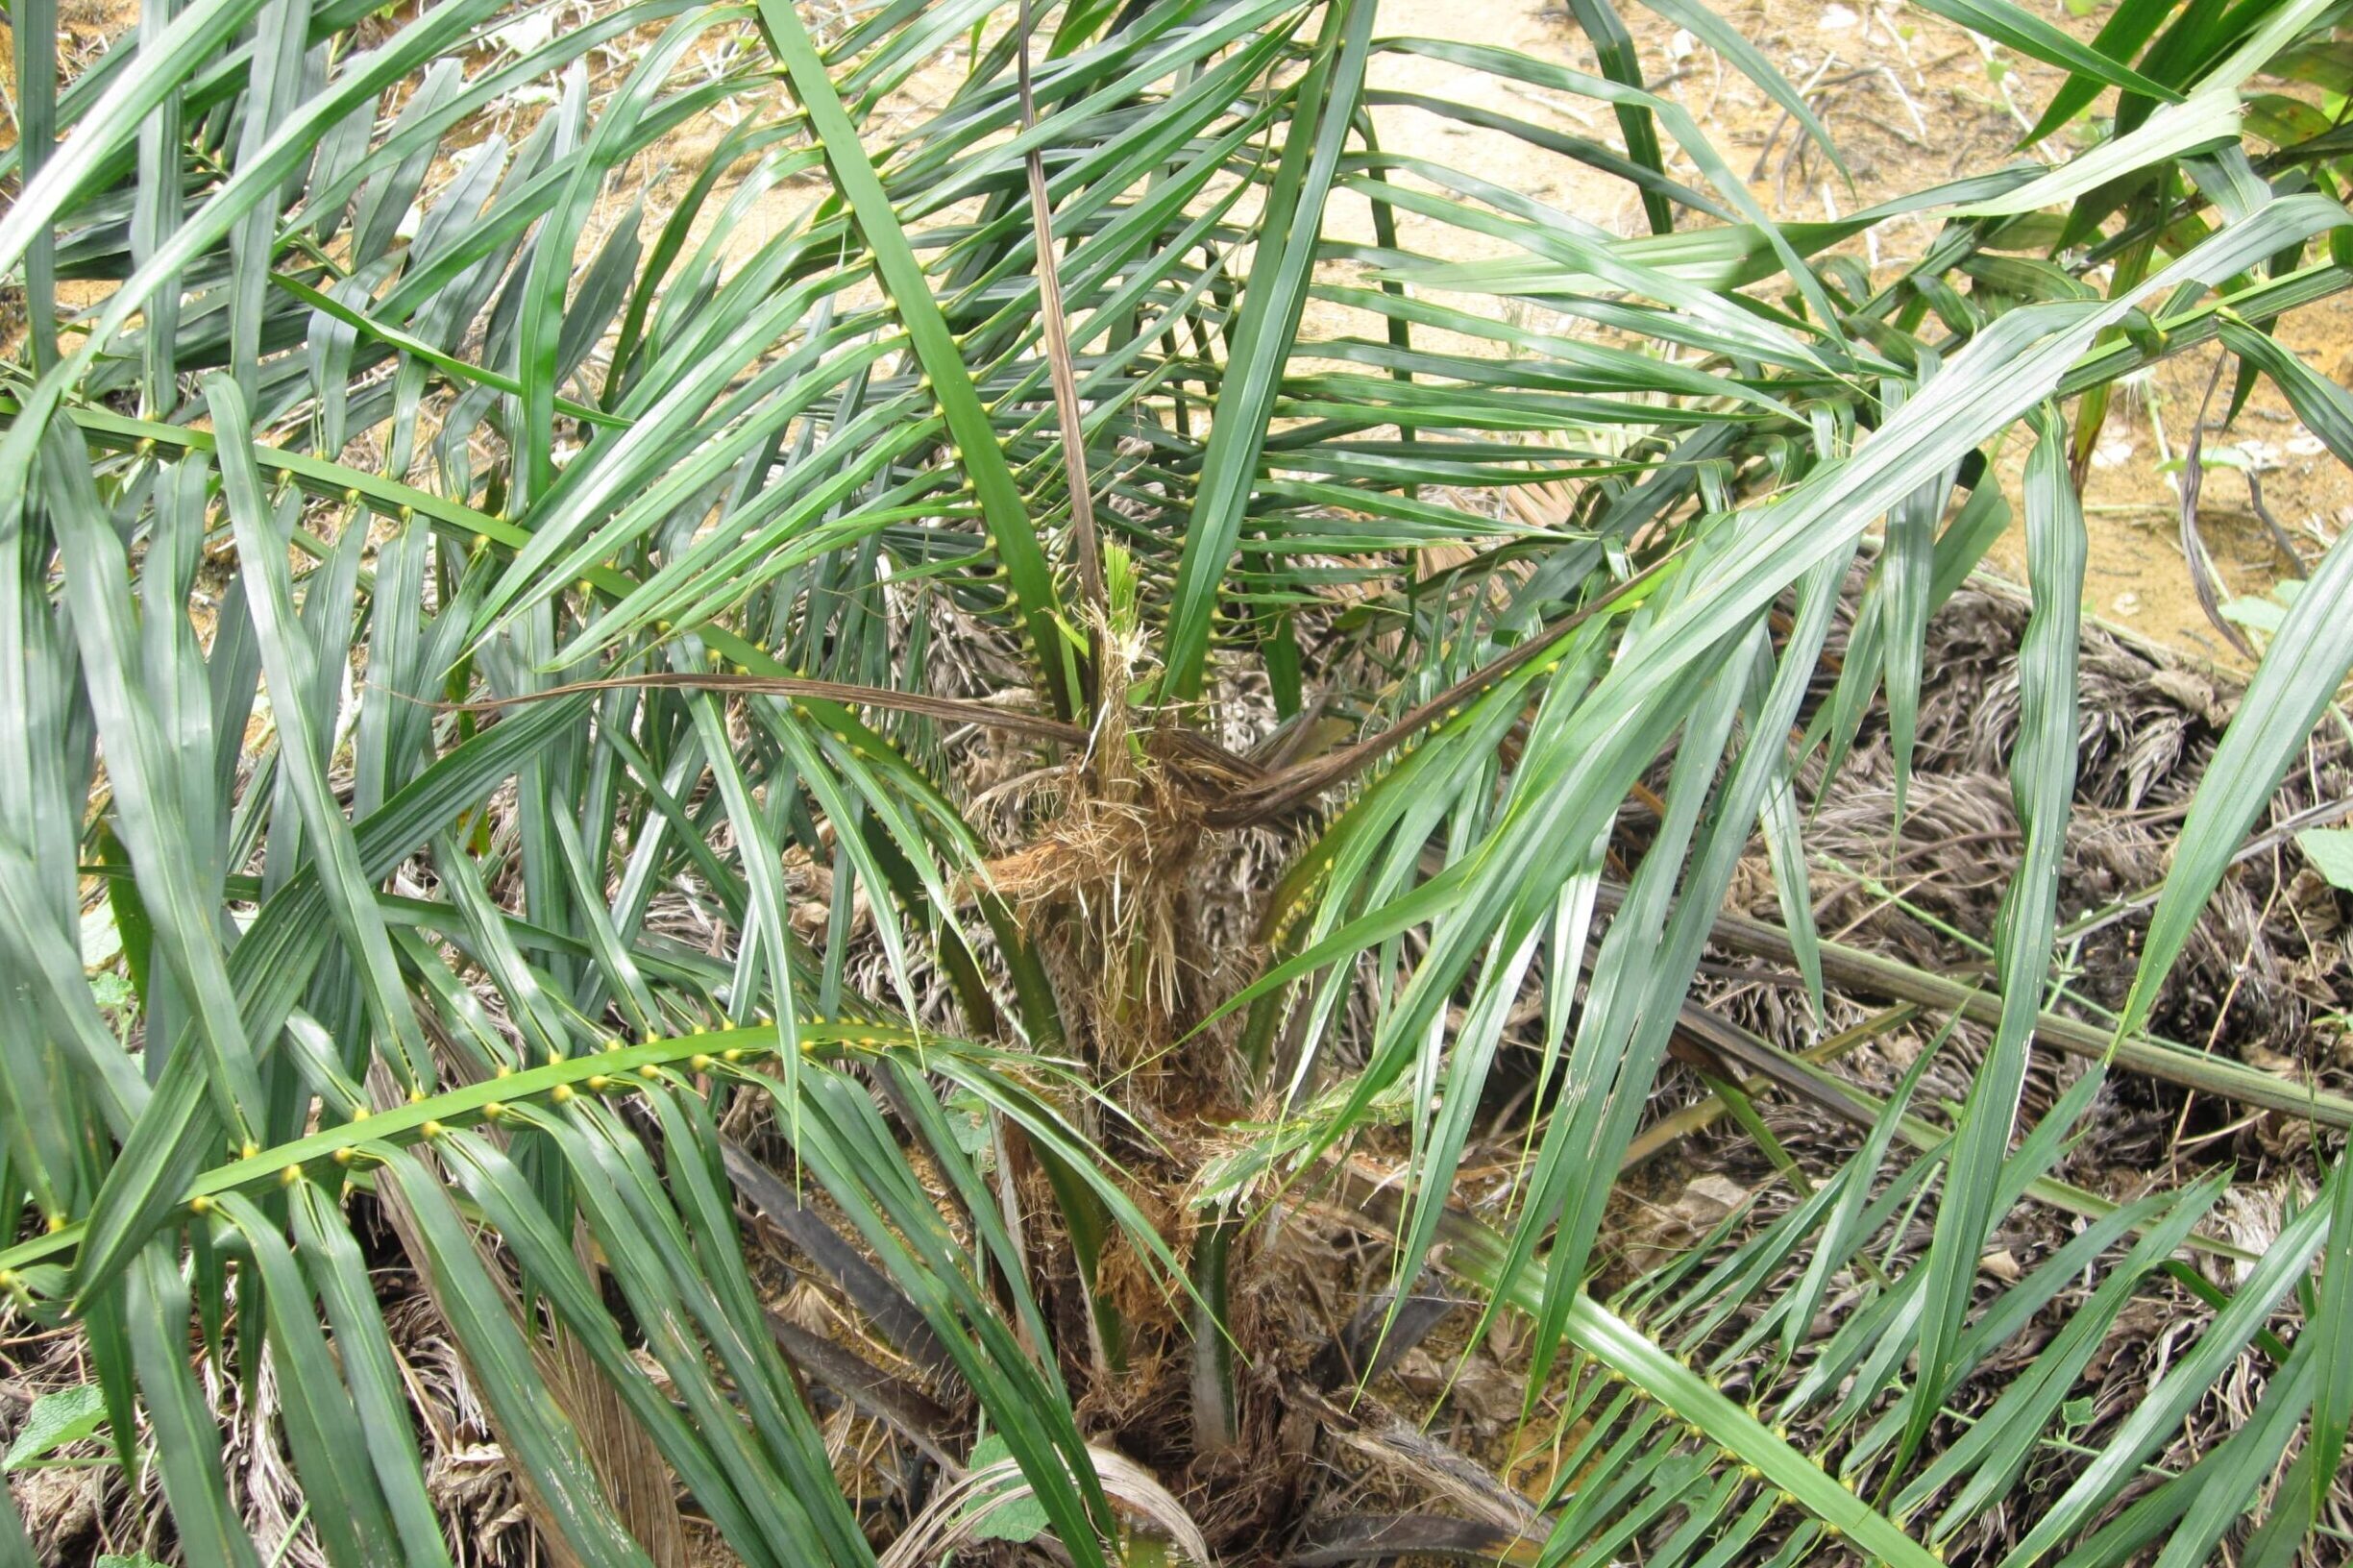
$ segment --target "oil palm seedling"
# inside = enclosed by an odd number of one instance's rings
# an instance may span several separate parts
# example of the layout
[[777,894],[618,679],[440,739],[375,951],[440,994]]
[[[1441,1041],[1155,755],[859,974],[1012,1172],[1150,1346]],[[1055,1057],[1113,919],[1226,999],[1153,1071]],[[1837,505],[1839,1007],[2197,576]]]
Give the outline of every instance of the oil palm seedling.
[[[1550,1563],[2339,1561],[2353,1387],[2353,1102],[2154,1030],[2173,962],[2353,661],[2353,547],[2331,547],[2275,629],[2189,807],[2121,1007],[2087,1013],[2054,965],[2061,853],[2075,797],[2086,464],[2121,381],[2179,355],[2215,360],[2218,415],[2267,385],[2339,459],[2353,460],[2353,401],[2272,334],[2353,280],[2341,4],[2124,0],[2088,38],[2005,0],[1918,0],[2033,69],[2048,99],[2013,158],[1837,217],[1779,222],[1641,62],[1608,0],[1571,0],[1596,68],[1389,30],[1373,0],[896,0],[848,12],[683,0],[514,11],[488,0],[148,0],[106,51],[61,81],[56,0],[15,0],[12,182],[0,253],[23,323],[0,375],[0,961],[10,1322],[75,1338],[96,1390],[79,1426],[157,1508],[140,1540],[203,1568],[264,1561],[222,1457],[226,1389],[306,1499],[300,1551],[339,1565],[474,1560],[436,1509],[388,1281],[411,1281],[457,1351],[543,1550],[556,1562],[913,1563],[987,1551],[1123,1560],[1451,1556]],[[1927,975],[1815,931],[1802,794],[1883,725],[1903,812],[1932,618],[2010,527],[2028,565],[2009,766],[2017,830],[1983,976]],[[1792,1094],[1843,1131],[1842,1158],[1648,1262],[1608,1247],[1612,1191],[1675,1058],[1699,1063],[1737,1115]],[[2117,1202],[2064,1183],[2059,1162],[2124,1079],[2301,1128],[2312,1183],[2258,1257],[2216,1237],[2230,1173],[2195,1164]],[[1519,1492],[1428,1436],[1359,1427],[1361,1390],[1443,1320],[1449,1357],[1507,1335],[1553,1480]],[[1770,952],[1807,984],[1901,1003],[1927,1041],[1891,1095],[1755,1038],[1690,998],[1709,944]],[[1636,237],[1382,135],[1373,110],[1403,98],[1630,193]],[[1323,1343],[1267,1303],[1302,1279],[1285,1238],[1309,1219],[1379,1243],[1382,1289]],[[1296,1506],[1321,1427],[1409,1457],[1389,1505],[1304,1520]],[[2087,1426],[2075,1409],[2136,1302],[2195,1307],[2160,1370]],[[1814,102],[1699,0],[1648,0],[1759,91],[1835,167]],[[2002,1273],[1981,1266],[1994,1229],[2026,1204],[2071,1215],[2066,1240]],[[2259,1390],[2228,1434],[2186,1452],[2172,1438],[2221,1384]],[[1778,893],[1778,926],[1724,913],[1753,841]],[[1914,260],[1868,266],[1861,236],[1898,217],[1925,240]],[[1377,85],[1412,59],[1460,73],[1450,101]],[[102,1008],[81,941],[110,929],[125,992]],[[1525,117],[1532,100],[1587,105],[1593,137]],[[1507,1170],[1466,1168],[1501,1117]],[[1964,1097],[1920,1087],[1962,1052]],[[33,1560],[12,1509],[0,1557]]]

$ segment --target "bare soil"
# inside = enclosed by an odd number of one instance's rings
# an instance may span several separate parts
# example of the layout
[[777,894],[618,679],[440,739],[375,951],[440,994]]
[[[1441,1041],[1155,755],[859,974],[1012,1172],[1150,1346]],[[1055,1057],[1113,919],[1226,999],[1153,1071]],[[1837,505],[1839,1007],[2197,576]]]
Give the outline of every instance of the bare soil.
[[[2029,156],[2020,141],[2061,76],[1912,7],[1753,0],[1715,7],[1806,92],[1853,177],[1843,180],[1776,105],[1679,28],[1632,3],[1620,8],[1654,89],[1684,106],[1774,217],[1818,221]],[[2219,349],[2178,355],[2133,382],[2112,407],[2084,486],[2090,552],[2085,613],[2194,659],[2239,670],[2247,664],[2203,615],[2183,555],[2171,462],[2184,453]],[[1439,159],[1631,236],[1644,231],[1632,187],[1499,133],[1468,129],[1414,109],[1385,107],[1374,111],[1385,148]],[[2229,429],[2210,429],[2208,444],[2257,469],[2264,500],[2307,563],[2353,519],[2353,476],[2325,452],[2266,382]],[[1382,31],[1504,46],[1591,72],[1594,51],[1561,7],[1529,0],[1383,0]],[[2296,570],[2260,522],[2238,474],[2209,466],[2199,527],[2227,597],[2261,597]],[[2353,312],[2334,302],[2287,317],[2278,335],[2319,372],[2353,385]],[[1495,97],[1495,80],[1419,57],[1382,57],[1372,85],[1455,100]],[[1606,110],[1563,97],[1524,92],[1483,106],[1614,143],[1617,131]],[[1915,257],[1934,235],[1934,220],[1905,215],[1841,246],[1883,277]],[[2023,530],[2014,528],[1990,556],[1992,569],[2023,581]],[[2078,18],[2055,4],[2035,12],[2089,39],[2105,12]],[[1403,243],[1434,237],[1435,224],[1409,218],[1401,223]],[[2064,130],[2036,151],[2048,162],[2071,152]],[[2230,398],[2226,380],[2208,418],[2218,428]],[[1677,159],[1670,171],[1698,185],[1698,170]],[[2014,491],[2021,451],[2004,467]]]

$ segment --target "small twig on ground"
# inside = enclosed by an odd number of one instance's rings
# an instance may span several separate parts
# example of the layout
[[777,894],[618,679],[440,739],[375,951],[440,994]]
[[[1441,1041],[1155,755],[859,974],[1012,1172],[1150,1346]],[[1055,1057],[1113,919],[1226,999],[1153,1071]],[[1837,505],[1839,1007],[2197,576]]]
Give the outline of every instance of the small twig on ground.
[[[1790,124],[1793,116],[1785,110],[1773,127],[1759,149],[1757,159],[1748,176],[1748,181],[1752,183],[1762,177],[1768,159],[1783,130]],[[1836,62],[1836,55],[1826,56],[1822,64],[1799,90],[1802,101],[1809,96],[1822,82],[1824,76]]]

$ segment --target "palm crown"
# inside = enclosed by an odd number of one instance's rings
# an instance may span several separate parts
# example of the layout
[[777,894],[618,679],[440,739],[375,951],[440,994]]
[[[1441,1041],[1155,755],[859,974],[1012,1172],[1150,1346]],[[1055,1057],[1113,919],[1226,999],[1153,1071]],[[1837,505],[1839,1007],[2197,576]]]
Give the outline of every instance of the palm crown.
[[[2139,1072],[2341,1130],[2353,1105],[2145,1033],[2160,985],[2245,832],[2353,663],[2341,545],[2284,619],[2190,810],[2129,1002],[2097,1032],[2047,1016],[2059,850],[2073,798],[2083,532],[2075,484],[2115,384],[2156,359],[2217,342],[2352,460],[2353,404],[2266,331],[2349,280],[2339,130],[2243,134],[2242,97],[2264,71],[2347,90],[2328,4],[2123,5],[2089,45],[2002,0],[1926,4],[2060,76],[2037,136],[2096,109],[2108,135],[2056,167],[2022,160],[1824,223],[1775,222],[1676,101],[1649,92],[1607,0],[1572,0],[1599,75],[1500,48],[1383,35],[1374,0],[894,1],[818,31],[789,1],[636,0],[506,49],[493,0],[380,12],[336,0],[146,0],[136,31],[58,90],[54,0],[17,0],[19,197],[0,223],[30,327],[5,393],[0,730],[23,772],[0,798],[7,1188],[25,1217],[0,1264],[20,1318],[80,1329],[125,1463],[144,1420],[186,1561],[257,1564],[190,1352],[275,1375],[277,1426],[331,1563],[449,1562],[369,1262],[396,1245],[451,1328],[551,1549],[586,1565],[676,1558],[681,1507],[747,1564],[910,1562],[981,1534],[1024,1494],[1070,1559],[1261,1551],[1292,1521],[1202,1535],[1190,1484],[1227,1456],[1297,1462],[1278,1409],[1343,1419],[1349,1387],[1432,1328],[1424,1266],[1528,1337],[1528,1388],[1560,1390],[1561,1479],[1515,1529],[1427,1518],[1338,1531],[1318,1560],[1425,1551],[1545,1561],[1931,1560],[2013,1491],[2118,1314],[2197,1247],[2220,1175],[2109,1205],[2050,1175],[2108,1072]],[[1936,993],[1987,1030],[1966,1104],[1878,1098],[1685,1005],[1735,869],[1761,829],[1788,922],[1777,938],[1821,997],[1797,772],[1843,754],[1883,694],[1900,812],[1929,620],[2008,524],[2007,442],[2031,577],[2011,777],[2022,846],[2002,899],[1993,987]],[[2192,1344],[2032,1510],[2005,1562],[2202,1561],[2227,1532],[2267,1564],[2321,1542],[2353,1404],[2353,1195],[2341,1158]],[[1612,1182],[1673,1046],[1843,1107],[1852,1156],[1774,1217],[1736,1213],[1697,1251],[1605,1289],[1592,1276]],[[1387,53],[1608,108],[1618,148],[1469,103],[1421,103],[1625,181],[1654,233],[1632,239],[1373,135],[1367,63]],[[1275,1216],[1310,1201],[1393,1243],[1390,1293],[1289,1384],[1236,1308]],[[1515,1177],[1483,1221],[1456,1200],[1501,1046],[1537,1025]],[[950,1477],[862,1514],[812,1386]],[[126,1051],[73,957],[86,886],[103,886],[136,991],[139,1049]],[[2145,1472],[2188,1409],[2247,1356],[2268,1368],[2253,1419],[2192,1464]],[[782,1238],[865,1335],[857,1350],[778,1318],[747,1223]],[[2030,1200],[2082,1215],[2076,1238],[1997,1289],[1977,1266],[1994,1224]],[[1808,101],[1727,22],[1679,0],[1660,4],[1837,157]],[[1954,1396],[2090,1270],[2072,1316],[1965,1423]],[[1875,275],[1839,247],[1897,211],[1933,228],[1924,256]],[[1152,1403],[1157,1470],[1114,1451],[1124,1381],[1183,1394]],[[2034,1043],[2093,1061],[2039,1118],[2019,1111]],[[620,174],[694,147],[652,218],[612,195]],[[1282,861],[1272,886],[1215,895],[1241,844]],[[481,117],[527,87],[545,105],[509,137]],[[1655,808],[1646,840],[1612,838],[1635,792]],[[1900,1264],[1884,1243],[1917,1215],[1933,1239]],[[1370,210],[1370,241],[1336,236],[1339,204]]]

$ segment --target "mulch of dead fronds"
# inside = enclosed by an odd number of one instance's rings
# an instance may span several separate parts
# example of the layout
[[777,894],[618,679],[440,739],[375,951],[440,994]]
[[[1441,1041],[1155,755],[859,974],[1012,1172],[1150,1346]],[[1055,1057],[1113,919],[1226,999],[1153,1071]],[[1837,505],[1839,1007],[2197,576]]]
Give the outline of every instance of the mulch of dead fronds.
[[[2006,772],[2020,709],[2016,651],[2029,606],[2021,592],[1981,578],[1958,593],[1930,625],[1918,744],[1903,822],[1894,824],[1894,760],[1877,715],[1836,777],[1802,778],[1816,917],[1823,934],[1952,978],[1993,974],[1985,943],[2021,845]],[[2151,1017],[2150,1031],[2339,1094],[2353,1081],[2353,974],[2345,964],[2347,904],[2294,847],[2293,832],[2353,813],[2353,752],[2323,734],[2293,769],[2206,912]],[[2095,625],[2082,637],[2077,799],[2064,849],[2060,922],[2080,934],[2063,951],[2069,993],[2056,1010],[2104,1024],[2129,990],[2149,911],[2195,787],[2242,694],[2238,684]],[[2236,1175],[2209,1228],[2255,1253],[2276,1237],[2285,1210],[2309,1199],[2336,1144],[2292,1116],[2246,1111],[2117,1068],[2054,1175],[2122,1202],[2223,1166]],[[1761,1191],[1755,1222],[1767,1223],[1792,1201],[1752,1144],[1720,1128],[1681,1141],[1671,1164],[1622,1207],[1623,1243],[1654,1251],[1690,1245],[1750,1191]],[[2171,1285],[2137,1301],[2088,1369],[2077,1441],[2096,1446],[2211,1319],[2209,1307]],[[1789,1049],[1818,1040],[1800,977],[1733,953],[1712,953],[1693,994]],[[2188,1464],[2243,1423],[2263,1390],[2265,1362],[2250,1354],[2204,1399],[2156,1464]],[[2027,1203],[2006,1216],[1988,1249],[1989,1271],[2028,1270],[2075,1233],[2070,1216]],[[1843,1057],[1839,1071],[1885,1094],[1946,1021],[1924,1016]],[[1802,1164],[1826,1172],[1852,1152],[1852,1134],[1796,1105],[1764,1104],[1767,1124]],[[1984,1407],[2066,1320],[2077,1297],[2065,1292],[1960,1392],[1963,1414]],[[1923,1078],[1922,1101],[1959,1104],[1990,1041],[1987,1030],[1964,1021]],[[2082,1062],[2043,1050],[2034,1059],[2022,1115],[2038,1116],[2085,1068]],[[1996,1509],[1956,1545],[1990,1561],[2034,1521]],[[2083,1459],[2045,1448],[2016,1496],[2057,1495]],[[1734,907],[1761,920],[1781,918],[1761,858],[1735,883]],[[1885,1001],[1830,994],[1826,1029],[1847,1029],[1884,1010]],[[2353,1482],[2341,1479],[2331,1524],[2353,1520]],[[1924,1221],[1901,1238],[1906,1259],[1925,1251]],[[1673,1070],[1660,1109],[1679,1093]],[[2218,1285],[2239,1283],[2210,1262]]]

